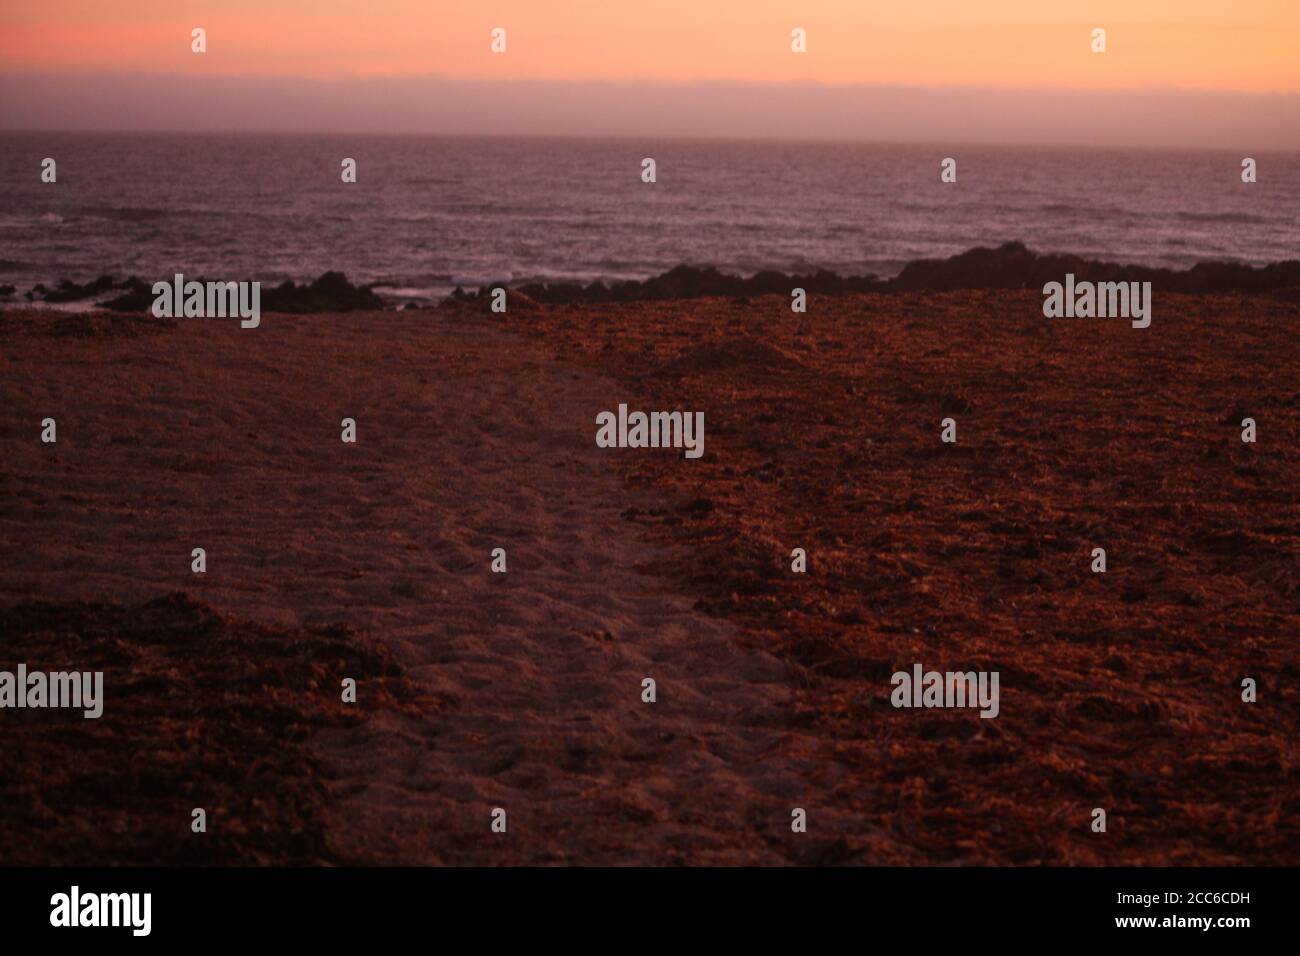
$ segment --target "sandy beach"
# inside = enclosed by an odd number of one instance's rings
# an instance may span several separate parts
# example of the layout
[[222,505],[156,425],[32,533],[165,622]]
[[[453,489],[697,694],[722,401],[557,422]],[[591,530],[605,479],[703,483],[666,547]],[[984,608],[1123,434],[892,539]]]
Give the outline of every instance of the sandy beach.
[[[791,689],[785,667],[771,655],[741,649],[729,623],[709,618],[644,567],[672,553],[646,543],[624,512],[668,508],[666,496],[627,489],[587,434],[596,407],[617,396],[614,383],[552,361],[515,333],[450,314],[364,314],[275,318],[257,339],[218,323],[167,323],[117,318],[5,316],[6,436],[16,439],[33,413],[51,407],[61,430],[57,447],[28,443],[5,470],[5,600],[110,601],[129,607],[175,592],[234,619],[290,629],[347,628],[382,637],[411,683],[412,699],[395,702],[360,681],[358,726],[328,727],[338,705],[322,693],[296,707],[304,725],[321,709],[301,784],[319,805],[317,860],[401,863],[771,861],[816,852],[831,836],[780,846],[786,805],[808,801],[803,767],[779,756]],[[284,821],[259,820],[252,806],[209,809],[219,824],[255,833]],[[105,723],[140,747],[131,760],[154,760],[151,744],[115,715],[111,669]],[[204,794],[180,759],[172,782],[203,807]],[[508,810],[507,837],[488,833],[489,813],[497,805]],[[183,844],[190,806],[178,792],[174,830]],[[265,693],[293,698],[306,690],[266,677]],[[205,575],[190,573],[190,549],[202,545],[209,559]],[[47,761],[26,762],[33,792],[51,770]],[[641,703],[641,681],[649,675],[659,683],[656,704]],[[357,445],[339,441],[343,416],[358,421]],[[492,548],[507,549],[507,574],[489,572]],[[83,793],[78,818],[96,820],[96,802]],[[238,785],[262,785],[257,766]],[[110,843],[94,851],[135,855]]]
[[[503,317],[466,303],[430,310],[265,317],[255,331],[226,320],[0,313],[1,597],[8,648],[36,663],[105,661],[106,710],[100,721],[27,713],[0,745],[9,776],[0,847],[31,846],[5,862],[59,858],[66,862],[1158,864],[1300,863],[1297,672],[1300,438],[1295,305],[1262,295],[1166,296],[1149,330],[1114,321],[1044,320],[1037,292],[970,291],[822,296],[801,317],[783,296],[541,306],[523,299]],[[916,663],[1001,672],[1002,714],[892,709],[889,674]],[[707,454],[596,448],[595,415],[618,404],[705,411]],[[226,707],[179,721],[180,702],[215,691]],[[191,807],[208,808],[209,834],[189,833]],[[1108,808],[1109,833],[1089,832],[1091,808]],[[1088,573],[1094,546],[1108,549],[1107,574]],[[357,704],[338,701],[342,678],[358,678]],[[939,442],[941,418],[958,421],[958,444]],[[1260,442],[1242,445],[1239,422],[1256,418]],[[808,574],[789,572],[793,547],[808,550]],[[57,445],[39,441],[43,418],[57,419]],[[808,833],[791,833],[793,807],[808,810]],[[1245,676],[1259,681],[1258,703],[1240,701]],[[506,549],[508,573],[490,572],[492,549]],[[494,807],[508,812],[507,833],[489,831]],[[206,549],[207,572],[191,573],[192,548]],[[356,444],[339,440],[343,418],[356,419]],[[657,681],[657,702],[640,699],[645,677]]]

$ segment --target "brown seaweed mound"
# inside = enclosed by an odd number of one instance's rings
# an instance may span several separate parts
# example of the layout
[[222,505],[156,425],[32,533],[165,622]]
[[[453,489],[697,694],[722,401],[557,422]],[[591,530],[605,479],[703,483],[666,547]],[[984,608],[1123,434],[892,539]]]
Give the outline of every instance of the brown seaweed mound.
[[[1037,292],[958,292],[849,296],[816,301],[807,318],[791,315],[786,296],[550,311],[527,327],[559,354],[586,359],[651,406],[670,404],[706,412],[708,451],[688,467],[664,456],[619,458],[631,488],[651,485],[677,494],[677,511],[627,515],[677,555],[657,566],[697,599],[697,608],[740,625],[749,645],[781,655],[800,689],[791,725],[822,740],[815,748],[791,738],[792,757],[821,768],[826,802],[875,823],[908,862],[1061,865],[1294,864],[1300,860],[1300,691],[1300,523],[1296,313],[1272,296],[1164,294],[1149,335],[1109,320],[1047,321]],[[890,676],[917,663],[927,669],[1000,671],[1001,713],[990,721],[964,710],[894,709]],[[799,355],[800,368],[778,378],[764,374],[770,356],[754,354],[752,363],[683,363],[680,377],[662,374],[684,341],[691,355],[721,356],[739,327],[771,349]],[[1268,441],[1241,442],[1242,418],[1268,423]],[[850,831],[846,858],[862,859],[872,846]],[[1106,834],[1090,831],[1091,812],[1100,806],[1109,814]],[[1108,572],[1090,572],[1092,548],[1108,550]],[[958,423],[957,444],[940,442],[941,419]],[[807,549],[807,573],[790,571],[794,547]],[[1255,704],[1241,699],[1246,677],[1261,689]]]
[[658,367],[661,374],[673,376],[689,376],[738,369],[750,374],[761,372],[788,372],[801,368],[799,360],[786,351],[748,336],[738,336],[716,343],[704,343],[690,348]]
[[[104,712],[99,719],[86,719],[80,710],[6,709],[0,743],[0,805],[0,862],[9,865],[320,863],[334,859],[326,835],[334,805],[305,743],[319,727],[352,725],[364,719],[340,701],[340,675],[369,679],[367,702],[387,702],[401,678],[383,647],[341,629],[305,631],[241,623],[180,592],[139,605],[32,602],[9,608],[0,616],[0,638],[6,670],[24,662],[30,671],[104,671]],[[207,810],[207,833],[191,833],[191,811],[198,806]]]

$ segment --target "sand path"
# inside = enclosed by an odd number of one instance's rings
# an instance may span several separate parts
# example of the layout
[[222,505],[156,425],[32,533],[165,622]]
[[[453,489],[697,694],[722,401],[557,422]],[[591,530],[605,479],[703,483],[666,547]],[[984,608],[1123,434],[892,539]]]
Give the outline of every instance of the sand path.
[[[652,862],[753,863],[842,859],[845,831],[860,851],[870,829],[849,820],[818,827],[819,798],[844,782],[788,724],[788,675],[775,658],[740,648],[729,625],[701,615],[642,567],[658,556],[623,513],[666,504],[649,491],[628,490],[594,442],[594,417],[622,398],[613,382],[547,360],[536,346],[488,319],[386,313],[322,317],[266,317],[257,331],[224,320],[184,321],[173,329],[133,337],[57,324],[35,335],[7,331],[0,366],[6,386],[3,547],[23,556],[0,573],[0,598],[137,600],[183,589],[232,614],[290,625],[345,624],[381,637],[440,706],[419,714],[378,713],[359,729],[322,731],[315,743],[344,814],[333,841],[344,861],[397,863]],[[790,834],[790,809],[808,807],[815,823],[807,835]],[[39,421],[47,415],[58,419],[58,446],[39,443]],[[508,573],[490,573],[490,551],[507,549]],[[357,420],[357,444],[340,442],[340,419]],[[193,547],[207,549],[207,574],[189,571]],[[492,808],[507,810],[507,833],[489,831]],[[644,677],[657,681],[658,702],[640,700]]]

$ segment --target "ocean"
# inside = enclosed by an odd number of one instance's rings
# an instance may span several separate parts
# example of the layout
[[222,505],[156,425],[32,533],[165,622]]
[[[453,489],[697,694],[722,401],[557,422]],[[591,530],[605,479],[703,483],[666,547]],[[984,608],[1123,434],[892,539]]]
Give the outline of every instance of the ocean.
[[[1205,259],[1263,263],[1300,257],[1300,155],[1258,154],[1258,182],[1241,182],[1241,152],[1084,150],[1068,148],[552,138],[74,133],[0,133],[0,285],[13,284],[19,297],[33,285],[135,275],[150,282],[180,273],[222,280],[307,281],[335,269],[395,302],[439,299],[454,289],[498,281],[642,279],[687,262],[745,275],[764,269],[892,276],[913,259],[949,256],[973,247],[1021,239],[1033,250],[1181,269]],[[957,183],[940,182],[940,162],[957,159]],[[40,182],[43,158],[57,161],[57,184]],[[357,183],[341,182],[341,161],[356,159]],[[656,183],[640,180],[644,157],[656,159]]]

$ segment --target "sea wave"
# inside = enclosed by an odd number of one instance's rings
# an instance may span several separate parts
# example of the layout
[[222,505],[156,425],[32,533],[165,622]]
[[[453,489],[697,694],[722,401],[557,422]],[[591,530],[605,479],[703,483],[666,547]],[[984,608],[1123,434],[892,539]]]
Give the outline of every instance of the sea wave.
[[1205,212],[1186,211],[1175,213],[1174,218],[1181,221],[1188,222],[1247,224],[1263,224],[1269,222],[1268,217],[1236,212]]

